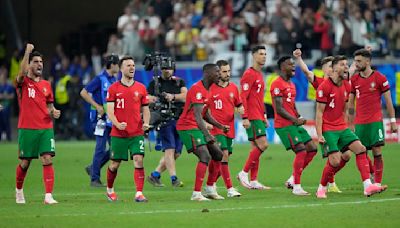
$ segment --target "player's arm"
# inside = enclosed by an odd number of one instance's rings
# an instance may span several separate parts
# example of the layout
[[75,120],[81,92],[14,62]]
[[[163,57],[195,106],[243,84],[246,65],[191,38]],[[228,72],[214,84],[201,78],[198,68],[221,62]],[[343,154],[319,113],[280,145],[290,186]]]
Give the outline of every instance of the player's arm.
[[16,81],[18,84],[23,82],[23,78],[28,74],[29,68],[29,56],[31,52],[32,52],[34,48],[33,44],[28,43],[26,46],[25,52],[22,60],[20,66],[20,70],[17,76]]
[[206,139],[207,143],[213,143],[215,140],[213,136],[211,135],[207,129],[205,121],[204,122],[202,114],[203,110],[203,104],[198,103],[196,104],[197,103],[193,104],[194,113],[195,119],[199,129],[201,130],[204,135]]
[[154,102],[158,101],[159,98],[155,96],[154,97],[155,92],[154,87],[155,82],[156,81],[152,80],[149,85],[147,89],[148,95],[149,104],[150,103],[156,103]]
[[313,72],[309,70],[308,66],[306,65],[301,56],[302,54],[301,50],[299,49],[295,49],[297,50],[293,51],[293,55],[295,58],[297,63],[302,71],[305,75],[307,79],[310,83],[313,83],[315,77]]
[[125,130],[127,123],[125,122],[119,122],[116,117],[114,111],[115,106],[114,105],[114,101],[108,101],[107,104],[107,113],[108,117],[111,121],[114,126],[118,129],[121,130]]
[[143,123],[143,130],[146,131],[150,128],[149,122],[150,120],[150,110],[148,105],[144,105],[143,107],[142,105]]
[[302,125],[305,123],[305,119],[301,118],[296,118],[298,117],[293,116],[286,111],[283,107],[283,100],[281,96],[273,96],[273,98],[275,105],[277,114],[286,119],[291,121],[295,125]]
[[391,131],[393,133],[397,132],[397,127],[395,115],[395,110],[394,110],[392,101],[391,96],[390,90],[387,90],[387,91],[383,93],[384,98],[386,102],[386,109],[388,113],[390,119]]
[[350,93],[349,98],[349,100],[346,105],[347,109],[348,109],[346,114],[345,112],[346,117],[347,116],[349,128],[354,131],[354,127],[355,109],[355,95],[354,93]]
[[248,119],[248,107],[247,100],[249,97],[251,88],[252,88],[254,82],[254,78],[253,80],[250,75],[248,75],[244,74],[240,82],[241,86],[241,90],[240,97],[244,108],[244,112],[242,115],[243,122],[242,123],[244,128],[246,128],[246,129],[250,127],[250,122]]
[[57,108],[55,108],[53,103],[47,103],[47,108],[49,112],[50,116],[51,116],[56,119],[58,119],[60,117],[61,113],[61,111],[56,109]]
[[316,109],[316,128],[318,140],[321,144],[325,143],[325,140],[322,134],[323,115],[323,113],[325,109],[326,105],[325,103],[317,102]]
[[220,123],[215,119],[214,118],[211,114],[210,110],[207,110],[204,117],[205,121],[206,121],[212,125],[224,131],[225,132],[229,131],[230,126],[224,125]]
[[91,105],[96,108],[98,115],[102,115],[101,116],[104,114],[104,110],[102,105],[97,103],[92,97],[89,93],[85,88],[83,88],[80,93],[80,96],[87,102]]
[[187,87],[182,87],[180,88],[180,92],[179,94],[175,94],[174,97],[174,99],[172,100],[183,102],[187,101],[186,100],[187,91],[188,91]]

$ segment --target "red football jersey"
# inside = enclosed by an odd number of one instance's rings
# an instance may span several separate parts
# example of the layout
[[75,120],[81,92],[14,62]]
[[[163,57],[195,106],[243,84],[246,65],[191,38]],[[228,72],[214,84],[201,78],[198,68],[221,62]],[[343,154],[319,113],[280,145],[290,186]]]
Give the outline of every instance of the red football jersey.
[[121,81],[118,81],[110,86],[108,90],[107,98],[107,102],[114,102],[114,114],[118,122],[126,122],[127,126],[125,130],[121,130],[117,129],[113,124],[111,134],[111,136],[119,137],[124,138],[137,136],[145,134],[142,129],[143,123],[141,116],[141,107],[145,106],[149,103],[146,89],[144,85],[139,82],[135,81],[133,85],[129,86],[123,85]]
[[25,76],[22,83],[16,83],[17,87],[17,91],[19,106],[20,108],[18,124],[18,128],[23,129],[46,129],[53,128],[53,122],[46,104],[53,103],[54,99],[52,90],[51,85],[48,81],[42,79],[37,82]]
[[348,127],[345,121],[344,109],[349,96],[350,90],[350,85],[348,81],[343,80],[342,85],[339,86],[334,83],[331,79],[327,79],[318,87],[317,92],[317,102],[323,103],[327,104],[323,113],[323,118],[322,131],[334,131],[343,130]]
[[213,135],[224,135],[230,138],[235,138],[234,119],[234,111],[235,107],[239,107],[242,104],[240,100],[239,92],[237,87],[234,83],[230,82],[226,87],[222,87],[218,85],[214,84],[210,87],[209,91],[208,100],[208,105],[207,105],[211,112],[211,115],[220,123],[224,125],[230,125],[230,132],[225,133],[220,129],[215,127],[209,132]]
[[251,67],[245,71],[240,81],[241,87],[241,92],[240,96],[245,110],[245,114],[241,117],[251,120],[261,120],[266,121],[264,116],[265,112],[264,99],[265,85],[264,80],[262,74],[258,71]]
[[[299,116],[295,106],[296,89],[294,83],[291,81],[285,81],[282,77],[278,77],[271,85],[270,91],[271,95],[272,98],[277,97],[282,97],[282,101],[283,107],[289,114],[297,118]],[[275,115],[274,124],[275,128],[280,128],[288,126],[293,125],[293,122],[289,120],[284,118],[278,114],[277,115],[274,99],[273,100],[273,106]]]
[[314,75],[314,79],[312,83],[311,83],[315,90],[317,90],[317,89],[322,83],[325,79],[323,78],[318,77]]
[[200,104],[205,105],[207,104],[208,92],[204,86],[202,81],[201,80],[192,85],[192,87],[188,90],[187,94],[184,109],[178,121],[176,126],[177,130],[183,130],[198,129],[198,125],[195,118],[193,105],[196,104]]
[[359,73],[351,77],[351,93],[355,94],[356,100],[356,107],[355,124],[365,124],[369,123],[382,121],[382,112],[381,95],[390,89],[389,83],[384,75],[377,71],[374,71],[370,76],[366,78],[361,76]]

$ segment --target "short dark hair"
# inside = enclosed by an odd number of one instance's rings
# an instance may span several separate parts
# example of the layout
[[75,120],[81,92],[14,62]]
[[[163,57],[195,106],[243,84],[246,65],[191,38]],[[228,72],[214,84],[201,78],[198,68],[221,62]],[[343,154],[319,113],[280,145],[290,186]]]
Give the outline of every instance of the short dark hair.
[[335,55],[332,61],[332,67],[337,64],[338,64],[338,62],[343,60],[347,60],[347,57],[343,55],[337,55],[336,57]]
[[293,58],[290,56],[283,56],[279,58],[277,62],[278,68],[278,69],[282,69],[281,68],[282,63],[286,61],[287,60]]
[[333,61],[334,57],[332,56],[326,56],[328,57],[323,57],[325,58],[321,59],[321,66],[322,66],[328,63],[329,62]]
[[258,52],[258,50],[262,50],[260,49],[266,50],[265,46],[261,45],[258,45],[251,48],[252,55],[253,54],[255,53]]
[[229,62],[225,60],[218,60],[216,63],[217,66],[218,64],[218,67],[229,65]]
[[105,61],[106,69],[110,69],[112,63],[113,64],[119,64],[119,59],[118,55],[114,54],[110,54],[112,55],[109,55],[105,57]]
[[134,62],[134,58],[130,56],[126,56],[122,57],[119,61],[119,67],[121,67],[123,62],[126,60],[133,60]]
[[213,63],[208,63],[204,65],[202,69],[204,73],[205,72],[206,72],[213,68],[217,67],[217,65]]
[[43,56],[40,52],[36,51],[34,51],[29,54],[29,59],[28,63],[30,63],[34,57],[38,57],[36,56],[43,58]]
[[372,57],[372,56],[371,52],[366,49],[362,48],[364,49],[359,49],[354,52],[353,56],[355,57],[360,55],[369,59],[373,58]]

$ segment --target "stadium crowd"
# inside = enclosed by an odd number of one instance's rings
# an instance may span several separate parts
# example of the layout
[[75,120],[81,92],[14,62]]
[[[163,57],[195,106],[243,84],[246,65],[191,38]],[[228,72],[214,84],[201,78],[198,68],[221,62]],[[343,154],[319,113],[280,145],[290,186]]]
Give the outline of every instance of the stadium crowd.
[[[83,138],[82,131],[85,115],[83,110],[71,108],[84,105],[77,92],[95,76],[101,72],[104,62],[102,57],[114,53],[120,56],[131,55],[140,63],[144,55],[156,51],[166,52],[175,57],[176,61],[199,61],[212,60],[214,55],[231,51],[248,52],[252,45],[264,45],[267,49],[267,65],[274,63],[277,56],[290,54],[296,48],[301,48],[305,59],[316,59],[331,54],[344,53],[350,56],[356,49],[370,45],[374,57],[392,58],[400,56],[400,2],[395,0],[279,0],[253,1],[205,0],[151,0],[147,1],[133,0],[128,2],[121,16],[116,20],[115,33],[110,34],[107,47],[94,47],[90,50],[83,50],[73,53],[69,50],[64,50],[61,44],[57,45],[51,59],[50,75],[46,75],[52,83],[55,94],[55,105],[66,113],[64,117],[75,120],[67,123],[63,117],[56,124],[57,132],[63,138]],[[23,51],[18,49],[9,59],[1,61],[1,75],[8,75],[7,89],[16,77]],[[1,95],[3,106],[12,108],[13,112],[6,111],[5,124],[11,113],[17,113],[16,101],[10,102],[14,96]],[[7,125],[3,130],[9,132]],[[107,50],[103,54],[98,50]],[[7,134],[6,138],[11,139]]]

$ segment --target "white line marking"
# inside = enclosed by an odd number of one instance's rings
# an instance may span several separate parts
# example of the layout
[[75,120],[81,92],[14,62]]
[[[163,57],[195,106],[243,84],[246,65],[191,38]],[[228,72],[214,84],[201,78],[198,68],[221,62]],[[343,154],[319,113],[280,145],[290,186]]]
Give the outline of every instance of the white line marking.
[[[299,204],[276,205],[261,207],[245,207],[223,208],[209,208],[208,211],[233,211],[246,210],[275,209],[294,208],[313,207],[326,206],[349,205],[358,204],[377,203],[381,203],[391,201],[400,201],[400,198],[388,198],[386,199],[367,200],[359,201],[349,201],[326,203]],[[122,215],[127,215],[150,214],[155,214],[166,213],[164,214],[173,213],[197,213],[201,212],[201,208],[197,209],[187,209],[165,210],[159,210],[137,211],[132,211],[120,212],[113,214]],[[57,214],[45,214],[39,216],[41,217],[76,217],[89,216],[110,215],[106,211],[104,214],[96,213],[79,213]],[[37,217],[37,215],[25,215],[20,216],[0,216],[0,218],[22,218]],[[204,202],[203,205],[205,206],[210,205],[209,202]]]

